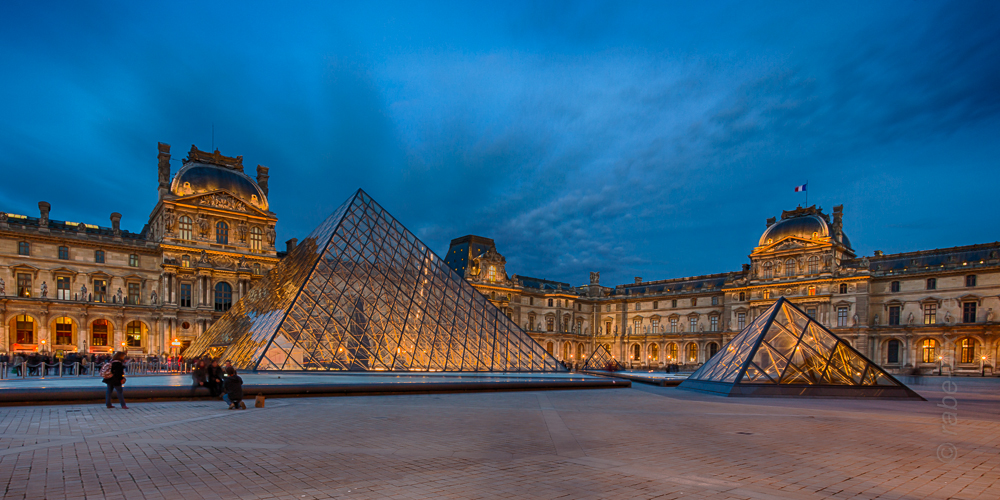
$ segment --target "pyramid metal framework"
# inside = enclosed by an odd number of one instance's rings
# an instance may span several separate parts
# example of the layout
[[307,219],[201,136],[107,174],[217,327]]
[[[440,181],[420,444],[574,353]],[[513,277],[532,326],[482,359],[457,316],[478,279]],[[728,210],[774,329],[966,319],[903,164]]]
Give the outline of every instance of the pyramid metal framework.
[[359,189],[185,351],[185,357],[211,356],[231,361],[236,368],[258,370],[440,371],[518,371],[554,372],[566,370],[548,353],[369,196]]
[[904,398],[924,399],[918,395],[820,324],[813,320],[782,296],[731,341],[725,350],[708,361],[678,387],[733,396],[784,396]]
[[599,344],[592,354],[588,357],[583,366],[583,369],[588,370],[599,370],[620,369],[621,365],[614,358],[606,346],[602,344]]

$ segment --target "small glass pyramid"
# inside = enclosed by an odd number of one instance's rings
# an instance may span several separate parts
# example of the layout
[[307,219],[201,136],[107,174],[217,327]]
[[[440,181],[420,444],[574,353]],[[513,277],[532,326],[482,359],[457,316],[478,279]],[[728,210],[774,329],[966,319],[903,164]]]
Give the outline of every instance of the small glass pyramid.
[[588,370],[596,370],[613,371],[621,369],[621,365],[614,358],[606,346],[599,343],[597,347],[594,351],[587,359],[583,365],[583,369]]
[[561,364],[389,214],[363,191],[358,190],[198,339],[183,353],[187,358],[208,355],[231,361],[237,368],[255,370],[436,371],[522,371],[545,372],[565,371]]
[[922,398],[824,327],[810,318],[782,296],[731,341],[723,351],[708,361],[678,387],[730,396],[793,396],[826,397]]

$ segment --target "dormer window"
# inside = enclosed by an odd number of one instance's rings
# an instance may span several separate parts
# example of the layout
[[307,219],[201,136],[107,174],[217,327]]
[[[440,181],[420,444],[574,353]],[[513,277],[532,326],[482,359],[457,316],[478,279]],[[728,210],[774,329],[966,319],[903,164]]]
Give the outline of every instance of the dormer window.
[[183,255],[181,260],[181,264],[183,268],[188,268],[191,266],[191,262],[190,257],[189,255]]
[[256,203],[257,203],[258,199],[256,195],[251,195],[251,202]]
[[818,232],[813,232],[812,235],[812,239],[817,239],[818,237]]
[[773,240],[770,238],[767,239],[767,244],[772,244]]

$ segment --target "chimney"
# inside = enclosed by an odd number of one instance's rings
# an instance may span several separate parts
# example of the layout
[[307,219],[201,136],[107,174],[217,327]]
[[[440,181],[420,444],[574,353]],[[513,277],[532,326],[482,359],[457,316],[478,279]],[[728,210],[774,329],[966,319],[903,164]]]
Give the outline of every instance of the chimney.
[[51,206],[48,202],[40,201],[38,205],[40,212],[40,216],[39,225],[43,228],[47,228],[49,220],[49,215]]
[[161,200],[169,191],[170,185],[170,144],[158,143],[158,164],[159,196]]
[[112,227],[115,237],[120,236],[121,233],[120,228],[120,221],[123,216],[119,213],[115,212],[111,214],[110,219],[112,223]]
[[269,176],[268,174],[269,168],[258,164],[257,169],[257,183],[263,192],[265,196],[269,196],[268,184]]
[[642,278],[640,277],[635,277],[634,280],[635,284],[641,284],[642,282]]
[[294,249],[297,243],[297,238],[293,238],[291,239],[286,241],[286,252],[290,254]]

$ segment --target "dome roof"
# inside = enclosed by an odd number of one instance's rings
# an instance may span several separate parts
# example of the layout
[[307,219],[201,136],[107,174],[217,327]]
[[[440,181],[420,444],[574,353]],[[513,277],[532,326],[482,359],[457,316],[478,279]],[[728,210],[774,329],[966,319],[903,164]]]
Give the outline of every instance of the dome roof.
[[263,211],[268,211],[268,201],[261,188],[249,177],[240,171],[228,167],[203,163],[195,161],[187,161],[174,177],[171,186],[171,192],[178,196],[187,196],[213,192],[222,190]]
[[762,246],[768,244],[768,240],[774,243],[788,237],[797,237],[810,240],[816,232],[818,237],[830,237],[830,231],[828,223],[821,217],[817,215],[802,215],[781,220],[773,224],[765,230],[759,241],[758,246]]

